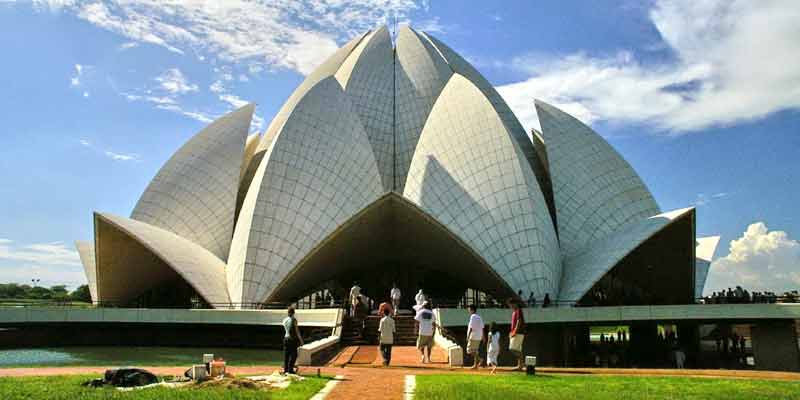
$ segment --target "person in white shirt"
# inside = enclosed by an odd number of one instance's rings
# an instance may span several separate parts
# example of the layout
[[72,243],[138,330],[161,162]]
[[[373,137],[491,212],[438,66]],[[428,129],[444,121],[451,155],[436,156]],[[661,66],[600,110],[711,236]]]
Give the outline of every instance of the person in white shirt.
[[494,374],[498,365],[498,358],[500,350],[500,342],[499,344],[501,333],[500,335],[499,327],[493,321],[489,326],[488,340],[487,351],[487,365],[492,367],[491,374]]
[[356,312],[356,308],[358,305],[358,298],[360,295],[361,289],[355,281],[350,291],[349,297],[351,308],[351,316],[355,316]]
[[390,299],[391,299],[394,312],[394,315],[396,315],[399,308],[401,297],[401,292],[396,283],[394,283],[392,288],[390,292]]
[[477,313],[476,305],[472,304],[468,307],[470,314],[470,318],[468,323],[467,336],[467,354],[472,355],[474,360],[472,369],[477,369],[482,361],[479,353],[481,344],[483,340],[483,336],[484,324],[481,317]]
[[422,307],[416,314],[415,319],[418,326],[418,332],[417,347],[421,354],[421,363],[431,363],[431,352],[433,345],[433,337],[435,333],[436,323],[436,319],[429,302],[425,301]]
[[383,359],[383,366],[389,366],[391,359],[391,352],[393,343],[393,339],[395,331],[395,323],[388,310],[385,309],[383,315],[384,315],[379,324],[378,330],[380,334],[380,341],[379,349]]
[[298,351],[297,353],[298,346],[303,346],[303,340],[299,328],[299,324],[294,316],[295,310],[291,306],[287,311],[287,317],[282,322],[285,331],[284,342],[284,374],[291,374],[296,373],[296,369],[295,365],[297,358]]
[[415,297],[416,304],[413,308],[417,313],[422,307],[423,303],[427,300],[425,294],[424,294],[422,289],[420,289],[418,293],[417,293]]

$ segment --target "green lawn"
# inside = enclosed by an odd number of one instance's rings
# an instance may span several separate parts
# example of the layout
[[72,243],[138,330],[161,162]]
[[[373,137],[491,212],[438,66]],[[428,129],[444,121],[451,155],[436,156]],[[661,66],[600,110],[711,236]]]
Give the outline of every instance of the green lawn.
[[55,376],[47,377],[0,378],[0,399],[6,400],[39,399],[87,400],[92,399],[109,399],[166,400],[191,399],[204,400],[209,399],[265,399],[288,400],[307,400],[321,389],[326,383],[328,379],[320,378],[308,378],[302,382],[293,383],[289,388],[282,390],[231,389],[221,388],[191,388],[173,389],[159,387],[125,392],[119,391],[114,388],[88,388],[81,386],[82,382],[99,376]]
[[237,366],[250,365],[278,365],[282,363],[283,355],[280,350],[244,348],[173,347],[98,346],[75,346],[69,347],[0,350],[0,368],[19,367],[64,366],[182,366],[188,367],[201,362],[203,353],[210,353],[224,358],[229,365]]
[[800,382],[732,379],[665,377],[574,376],[538,375],[534,377],[523,375],[507,375],[485,376],[448,374],[450,375],[421,375],[416,378],[416,399],[456,400],[485,399],[510,400],[515,399],[554,399],[606,399],[610,400],[633,399],[710,399],[733,400],[772,399],[800,399]]

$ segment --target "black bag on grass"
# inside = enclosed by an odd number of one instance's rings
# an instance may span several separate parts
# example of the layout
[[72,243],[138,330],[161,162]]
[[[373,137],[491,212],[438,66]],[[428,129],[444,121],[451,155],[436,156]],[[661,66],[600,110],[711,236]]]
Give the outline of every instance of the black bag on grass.
[[128,367],[122,367],[120,368],[105,370],[104,381],[108,384],[119,387],[130,387],[143,386],[159,382],[156,375],[144,369]]

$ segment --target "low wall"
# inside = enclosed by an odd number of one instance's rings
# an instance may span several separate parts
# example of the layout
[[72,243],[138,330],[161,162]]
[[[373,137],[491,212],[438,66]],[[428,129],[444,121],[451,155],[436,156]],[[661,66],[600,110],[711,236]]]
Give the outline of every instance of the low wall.
[[[286,310],[223,310],[189,309],[149,309],[127,308],[83,308],[61,307],[15,307],[13,308],[0,308],[0,326],[9,326],[42,323],[139,323],[162,324],[215,324],[279,326],[286,315]],[[336,326],[340,309],[317,309],[315,310],[297,310],[295,316],[301,326],[326,327],[332,328]]]
[[[646,306],[590,307],[568,307],[524,308],[526,324],[570,323],[636,321],[672,321],[687,320],[710,321],[729,320],[752,321],[768,319],[778,319],[795,320],[800,319],[800,304],[721,304],[693,305]],[[466,326],[469,318],[468,309],[439,309],[440,321],[443,327]],[[485,323],[495,322],[499,324],[510,324],[511,310],[506,308],[487,308],[477,310]]]
[[335,321],[336,323],[331,331],[331,335],[321,339],[305,344],[298,349],[298,357],[297,364],[302,366],[321,365],[325,364],[328,360],[334,356],[339,348],[342,328],[341,324],[344,317],[344,311],[339,309]]
[[[434,336],[434,344],[444,349],[448,356],[448,362],[451,367],[464,366],[464,349],[457,343],[444,336],[441,332],[441,326]],[[436,320],[440,321],[439,309],[435,309],[434,312],[436,316]]]

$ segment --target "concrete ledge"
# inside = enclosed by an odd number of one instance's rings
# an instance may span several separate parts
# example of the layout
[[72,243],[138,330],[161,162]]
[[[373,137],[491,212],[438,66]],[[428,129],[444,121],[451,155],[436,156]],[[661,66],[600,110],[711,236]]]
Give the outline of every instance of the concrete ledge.
[[[191,309],[146,309],[124,308],[81,308],[59,307],[20,307],[16,308],[0,308],[0,324],[58,323],[71,322],[116,323],[164,323],[255,325],[280,325],[287,314],[285,310],[213,310]],[[296,316],[301,326],[314,327],[326,327],[335,328],[341,319],[341,309],[318,309],[316,310],[296,310]]]
[[333,346],[337,346],[340,341],[340,337],[337,335],[334,336],[330,336],[304,345],[298,348],[298,355],[297,364],[303,366],[309,366],[313,365],[313,359],[315,355],[330,349]]
[[[655,306],[582,307],[524,308],[526,324],[579,322],[647,321],[707,320],[712,321],[726,320],[755,321],[769,319],[800,320],[800,304],[790,304],[716,304],[704,305],[700,304]],[[469,317],[467,309],[437,309],[438,320],[443,327],[466,326]],[[511,309],[486,308],[477,310],[487,324],[493,321],[499,324],[510,324]]]
[[[445,350],[448,355],[448,362],[451,367],[463,366],[464,352],[462,348],[456,343],[448,339],[443,335],[441,333],[441,327],[435,332],[434,339],[435,345]],[[442,319],[442,309],[435,309],[434,312],[436,319],[441,326],[445,326]]]
[[456,343],[444,337],[444,336],[437,332],[434,336],[434,341],[435,345],[441,347],[447,352],[449,365],[452,367],[463,366],[463,349]]

